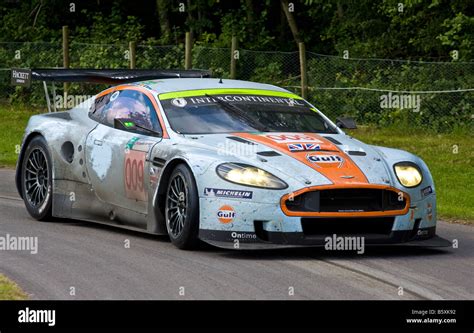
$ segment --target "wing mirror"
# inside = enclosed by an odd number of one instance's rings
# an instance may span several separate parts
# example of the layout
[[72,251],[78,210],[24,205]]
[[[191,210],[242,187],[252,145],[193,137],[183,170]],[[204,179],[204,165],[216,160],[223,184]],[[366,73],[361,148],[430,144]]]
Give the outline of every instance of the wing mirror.
[[336,126],[342,129],[357,129],[357,126],[355,120],[351,117],[340,117],[336,118]]
[[132,119],[126,118],[115,118],[114,121],[114,128],[117,129],[129,131],[137,130],[137,127],[135,123]]
[[134,119],[126,118],[115,118],[114,121],[114,128],[117,129],[133,132],[138,132],[143,135],[143,132],[147,132],[151,134],[153,136],[162,137],[162,133],[136,124],[133,120]]

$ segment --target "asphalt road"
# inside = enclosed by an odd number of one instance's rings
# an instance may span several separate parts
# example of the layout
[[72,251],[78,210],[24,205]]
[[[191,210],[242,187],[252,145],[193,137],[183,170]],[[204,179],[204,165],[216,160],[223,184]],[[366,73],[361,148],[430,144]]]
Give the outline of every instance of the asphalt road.
[[[210,247],[194,252],[181,251],[173,247],[166,237],[147,235],[95,224],[75,221],[37,222],[29,216],[14,187],[14,170],[0,169],[0,236],[38,236],[38,253],[6,250],[0,251],[0,271],[15,281],[34,299],[283,299],[474,299],[474,262],[473,258],[474,242],[474,227],[439,222],[437,234],[449,240],[458,239],[459,248],[429,249],[410,247],[394,247],[368,248],[363,256],[355,253],[330,252],[320,249],[303,249],[250,252],[227,251]],[[124,245],[129,241],[130,247]]]

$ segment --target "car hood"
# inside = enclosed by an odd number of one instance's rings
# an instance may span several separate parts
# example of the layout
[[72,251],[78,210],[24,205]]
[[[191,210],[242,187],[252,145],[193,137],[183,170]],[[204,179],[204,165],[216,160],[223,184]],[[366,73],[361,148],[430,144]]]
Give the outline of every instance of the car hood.
[[377,148],[363,143],[345,134],[288,133],[261,132],[257,133],[239,133],[213,134],[186,136],[188,144],[212,150],[218,156],[217,160],[224,162],[234,162],[254,165],[281,177],[291,178],[297,180],[306,186],[323,185],[344,185],[367,184],[393,185],[394,179],[391,166],[387,162]]

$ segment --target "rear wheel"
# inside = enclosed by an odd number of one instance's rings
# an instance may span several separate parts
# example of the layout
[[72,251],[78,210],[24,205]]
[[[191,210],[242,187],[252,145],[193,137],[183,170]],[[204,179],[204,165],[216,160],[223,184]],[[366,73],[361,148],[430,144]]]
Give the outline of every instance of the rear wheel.
[[45,139],[40,136],[36,136],[31,140],[26,149],[22,163],[21,176],[23,199],[28,212],[34,218],[38,220],[44,220],[51,217],[52,205],[52,164],[51,159]]
[[187,166],[183,164],[178,164],[172,173],[168,185],[166,197],[165,214],[167,230],[172,243],[177,247],[181,249],[191,249],[196,248],[199,243],[198,235],[199,227],[199,210],[197,189],[193,175]]

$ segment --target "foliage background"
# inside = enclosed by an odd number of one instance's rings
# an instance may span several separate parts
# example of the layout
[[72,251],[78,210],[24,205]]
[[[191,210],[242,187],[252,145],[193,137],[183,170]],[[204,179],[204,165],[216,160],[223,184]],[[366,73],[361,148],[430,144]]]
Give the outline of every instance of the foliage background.
[[[230,71],[230,39],[235,34],[239,42],[238,78],[275,84],[299,92],[299,58],[296,41],[305,41],[307,51],[309,98],[318,107],[332,118],[342,115],[353,115],[359,122],[367,124],[407,126],[438,131],[472,130],[473,89],[474,75],[474,7],[469,0],[454,1],[444,0],[368,1],[339,0],[271,1],[240,0],[221,1],[215,0],[149,1],[103,0],[75,2],[58,0],[37,0],[27,1],[5,0],[0,5],[0,97],[16,103],[31,103],[44,106],[42,87],[37,85],[30,89],[10,87],[8,69],[12,67],[62,67],[61,29],[64,24],[70,27],[71,68],[125,68],[129,65],[126,56],[129,40],[137,43],[137,68],[184,68],[184,32],[190,31],[194,39],[193,68],[213,69],[214,76],[227,78]],[[444,93],[422,94],[421,111],[417,113],[404,109],[380,109],[380,96],[391,90],[402,95],[414,91],[451,91]],[[72,85],[70,93],[89,94],[103,87]],[[293,25],[287,18],[283,9],[292,6]],[[347,51],[350,59],[341,57]],[[19,49],[20,59],[14,57]]]

